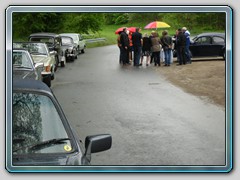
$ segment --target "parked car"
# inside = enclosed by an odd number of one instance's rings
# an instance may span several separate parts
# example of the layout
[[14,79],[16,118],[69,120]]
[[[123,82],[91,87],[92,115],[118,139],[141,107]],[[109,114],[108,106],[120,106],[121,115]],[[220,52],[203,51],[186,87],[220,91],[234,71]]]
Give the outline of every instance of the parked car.
[[[198,35],[192,39],[189,48],[191,57],[195,58],[196,57],[219,57],[219,56],[223,57],[224,60],[225,58],[225,35],[224,33],[203,33]],[[173,56],[177,56],[175,52]]]
[[56,51],[57,53],[55,55],[55,62],[56,62],[54,71],[56,71],[59,64],[60,62],[61,67],[64,67],[66,63],[65,56],[64,58],[64,53],[61,47],[62,45],[62,41],[60,35],[53,33],[34,33],[29,36],[29,41],[32,42],[42,42],[46,43],[49,49],[49,51]]
[[44,70],[44,64],[42,63],[34,63],[32,57],[28,51],[23,49],[13,49],[12,56],[13,74],[13,78],[16,79],[33,79],[42,81],[43,79],[42,75],[41,74]]
[[80,34],[76,33],[62,33],[59,35],[64,36],[68,36],[73,38],[73,40],[77,47],[78,54],[83,53],[85,53],[86,43],[85,41]]
[[57,100],[49,87],[40,81],[31,80],[27,80],[21,80],[17,81],[13,80],[12,109],[12,162],[14,166],[27,166],[72,165],[90,165],[91,154],[107,150],[111,148],[112,138],[110,134],[104,134],[89,136],[85,137],[85,148],[81,140],[70,125],[63,112]]
[[43,82],[47,84],[50,88],[51,86],[51,80],[55,79],[54,78],[54,74],[55,62],[55,56],[56,52],[54,51],[49,52],[49,50],[46,44],[45,43],[37,42],[16,42],[14,43],[13,44],[13,48],[22,48],[28,51],[31,55],[34,62],[35,63],[43,63],[44,65],[44,71],[41,72],[41,73],[43,77]]
[[76,44],[74,43],[72,38],[68,36],[65,36],[61,35],[62,43],[62,47],[65,57],[66,61],[74,61],[74,59],[77,59],[77,55],[78,55]]

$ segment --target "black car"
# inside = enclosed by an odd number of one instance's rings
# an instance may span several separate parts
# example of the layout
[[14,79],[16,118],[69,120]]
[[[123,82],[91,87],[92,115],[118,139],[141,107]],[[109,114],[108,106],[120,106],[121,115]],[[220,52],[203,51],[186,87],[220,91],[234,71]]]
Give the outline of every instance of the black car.
[[111,148],[112,140],[111,135],[107,134],[87,136],[85,140],[85,149],[83,144],[68,122],[57,100],[49,87],[40,81],[32,80],[27,80],[13,80],[12,109],[12,162],[14,166],[33,166],[56,165],[90,165],[91,153],[95,153],[107,150]]
[[56,51],[55,58],[56,63],[55,70],[56,71],[59,64],[60,62],[61,67],[64,67],[66,62],[64,55],[64,53],[61,48],[62,44],[62,42],[61,38],[59,34],[51,33],[45,33],[41,32],[43,33],[34,33],[29,36],[29,41],[32,42],[42,42],[46,43],[49,49],[49,51]]
[[[225,58],[225,33],[203,33],[198,35],[191,40],[189,48],[191,57],[195,58],[200,57],[219,57],[219,56],[223,57],[224,60]],[[174,53],[175,58],[176,57],[176,53]]]
[[61,35],[62,43],[62,49],[64,53],[66,61],[73,61],[78,58],[77,57],[78,54],[76,45],[71,37]]

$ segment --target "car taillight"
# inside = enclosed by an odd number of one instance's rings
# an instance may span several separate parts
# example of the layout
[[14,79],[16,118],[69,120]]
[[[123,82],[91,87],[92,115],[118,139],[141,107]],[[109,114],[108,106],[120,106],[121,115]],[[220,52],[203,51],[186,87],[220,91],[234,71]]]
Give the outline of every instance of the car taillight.
[[50,72],[51,68],[49,64],[48,66],[45,66],[45,70],[46,72]]

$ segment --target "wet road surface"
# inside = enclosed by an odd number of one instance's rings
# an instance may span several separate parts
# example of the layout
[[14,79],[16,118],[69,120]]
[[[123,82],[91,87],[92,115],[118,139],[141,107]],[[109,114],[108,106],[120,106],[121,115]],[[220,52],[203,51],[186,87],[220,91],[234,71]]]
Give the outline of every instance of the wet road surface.
[[111,133],[113,140],[112,148],[110,150],[92,155],[92,164],[97,165],[225,165],[225,113],[221,108],[206,102],[190,94],[186,93],[179,88],[171,84],[163,77],[156,72],[156,68],[166,68],[164,67],[145,66],[138,68],[131,66],[122,67],[118,62],[119,50],[116,45],[97,48],[87,49],[85,54],[81,54],[73,63],[67,63],[66,67],[57,69],[55,80],[52,83],[52,89],[63,109],[70,123],[84,141],[87,135],[106,133]]

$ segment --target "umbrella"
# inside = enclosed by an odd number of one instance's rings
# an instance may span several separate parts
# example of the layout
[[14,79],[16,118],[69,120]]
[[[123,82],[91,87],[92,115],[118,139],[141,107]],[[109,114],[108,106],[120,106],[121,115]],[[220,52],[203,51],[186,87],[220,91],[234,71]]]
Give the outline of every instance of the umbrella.
[[[121,27],[119,28],[115,31],[115,34],[118,34],[123,31],[124,28],[125,28],[127,27]],[[127,30],[131,32],[136,32],[136,27],[131,27],[127,28]]]
[[115,34],[118,34],[123,31],[124,28],[127,28],[125,27],[120,27],[122,28],[118,28],[115,32]]
[[153,21],[155,22],[152,22],[145,26],[144,29],[151,29],[164,28],[168,28],[171,26],[167,24],[168,23],[157,21]]
[[127,29],[131,32],[136,32],[136,27],[130,27],[128,28]]

